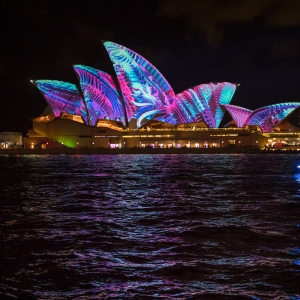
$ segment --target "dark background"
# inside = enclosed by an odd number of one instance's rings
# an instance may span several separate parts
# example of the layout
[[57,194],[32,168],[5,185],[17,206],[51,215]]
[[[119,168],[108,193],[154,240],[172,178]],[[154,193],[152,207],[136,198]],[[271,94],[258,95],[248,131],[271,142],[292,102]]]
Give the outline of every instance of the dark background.
[[1,102],[0,113],[0,131],[16,131],[26,133],[31,127],[30,118],[38,116],[46,106],[46,102],[36,88],[30,83],[30,79],[53,79],[76,83],[76,76],[70,64],[85,64],[111,73],[112,69],[109,59],[101,43],[101,39],[113,41],[134,50],[151,62],[167,79],[176,93],[195,85],[208,82],[227,81],[241,84],[230,103],[252,109],[266,105],[283,102],[300,101],[299,93],[300,79],[299,73],[300,59],[300,1],[296,0],[163,0],[136,0],[44,1],[15,1],[1,1],[0,8],[1,35],[0,54]]

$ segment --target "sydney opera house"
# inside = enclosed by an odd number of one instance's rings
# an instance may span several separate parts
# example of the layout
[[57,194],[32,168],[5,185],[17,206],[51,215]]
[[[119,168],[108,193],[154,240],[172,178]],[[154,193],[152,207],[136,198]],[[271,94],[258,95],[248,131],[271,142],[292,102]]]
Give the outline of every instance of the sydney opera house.
[[[280,103],[259,108],[254,111],[229,104],[239,84],[225,82],[217,82],[202,84],[188,89],[176,95],[171,86],[158,70],[144,58],[130,49],[112,42],[105,41],[104,45],[114,68],[115,74],[109,74],[86,65],[73,65],[78,80],[77,84],[53,80],[36,80],[32,82],[42,94],[48,105],[41,115],[33,119],[33,128],[29,130],[24,142],[26,148],[68,147],[72,148],[83,147],[103,148],[154,147],[170,148],[195,147],[195,148],[256,146],[261,148],[285,141],[297,145],[300,129],[289,122],[289,116],[300,106],[300,102]],[[231,117],[231,121],[221,128],[220,124],[225,113]]]

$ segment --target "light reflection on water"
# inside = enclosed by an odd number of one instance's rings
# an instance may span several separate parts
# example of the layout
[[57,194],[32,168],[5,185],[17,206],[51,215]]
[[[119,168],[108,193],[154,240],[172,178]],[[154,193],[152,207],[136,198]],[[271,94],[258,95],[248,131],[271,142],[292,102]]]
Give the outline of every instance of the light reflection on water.
[[0,295],[20,298],[59,299],[138,298],[148,297],[170,299],[225,299],[264,299],[297,299],[300,289],[300,228],[299,224],[300,210],[300,175],[298,155],[271,155],[90,155],[0,156],[1,170],[0,269]]

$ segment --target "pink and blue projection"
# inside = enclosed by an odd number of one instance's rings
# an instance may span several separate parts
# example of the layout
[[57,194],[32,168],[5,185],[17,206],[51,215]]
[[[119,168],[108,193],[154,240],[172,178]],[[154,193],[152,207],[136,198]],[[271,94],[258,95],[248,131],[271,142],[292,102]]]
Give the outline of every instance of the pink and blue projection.
[[[177,94],[171,106],[167,108],[168,114],[166,119],[160,118],[161,122],[165,120],[173,125],[195,122],[203,122],[210,128],[214,128],[218,127],[224,114],[220,107],[220,102],[225,103],[229,103],[236,89],[236,85],[226,82],[222,83],[215,83],[203,84],[187,90],[181,93]],[[170,115],[174,119],[170,121]]]
[[82,99],[75,85],[70,83],[60,81],[52,80],[37,80],[33,82],[39,90],[43,95],[46,101],[51,108],[55,117],[59,117],[63,113],[81,116],[87,125],[88,124],[88,120],[86,108]]
[[235,122],[238,128],[242,128],[250,125],[259,126],[262,132],[271,132],[290,114],[296,109],[300,107],[300,103],[293,102],[291,103],[281,103],[267,106],[257,109],[253,111],[240,107],[232,105],[225,105],[223,106],[229,113]]
[[129,122],[133,118],[137,119],[138,128],[141,122],[144,118],[151,119],[155,116],[164,113],[164,107],[170,105],[173,100],[175,95],[171,87],[167,81],[153,65],[141,56],[126,47],[110,42],[105,42],[104,45],[109,55],[114,67],[122,92],[125,103],[126,110]]
[[127,114],[129,120],[133,118],[137,119],[137,127],[141,126],[143,120],[147,121],[153,119],[169,123],[175,125],[185,123],[204,121],[208,127],[218,127],[223,116],[223,112],[218,104],[225,104],[229,103],[236,89],[236,85],[230,83],[204,84],[188,90],[176,95],[168,82],[154,66],[144,58],[130,49],[112,42],[105,42],[104,45],[113,63],[118,80],[124,97]]
[[87,108],[89,113],[91,126],[96,126],[98,120],[105,119],[119,121],[125,124],[124,111],[120,98],[119,94],[111,76],[103,71],[97,70],[91,67],[80,65],[75,65],[74,69],[78,76],[81,88]]
[[236,123],[237,127],[241,128],[245,126],[244,125],[246,121],[253,111],[245,108],[228,104],[222,106],[227,110],[234,121]]
[[112,77],[106,73],[88,66],[78,65],[73,66],[78,77],[83,98],[74,84],[51,80],[38,80],[34,82],[43,95],[56,117],[60,117],[62,113],[66,113],[81,116],[86,124],[92,126],[97,126],[98,120],[113,120],[122,122],[126,126],[131,119],[137,119],[137,129],[150,120],[156,120],[175,125],[198,122],[204,122],[208,128],[218,128],[226,110],[228,111],[238,127],[242,128],[247,125],[259,126],[263,132],[270,132],[276,128],[283,119],[300,106],[300,103],[281,103],[260,108],[254,111],[229,104],[236,90],[237,85],[227,82],[202,84],[186,90],[176,95],[170,85],[160,72],[149,62],[144,58],[130,49],[112,42],[105,42],[104,45],[113,64],[122,95],[120,95]]
[[282,103],[266,106],[253,111],[246,121],[244,125],[255,125],[260,127],[263,132],[270,132],[274,130],[284,119],[296,109],[300,107],[300,103],[293,102],[291,103]]

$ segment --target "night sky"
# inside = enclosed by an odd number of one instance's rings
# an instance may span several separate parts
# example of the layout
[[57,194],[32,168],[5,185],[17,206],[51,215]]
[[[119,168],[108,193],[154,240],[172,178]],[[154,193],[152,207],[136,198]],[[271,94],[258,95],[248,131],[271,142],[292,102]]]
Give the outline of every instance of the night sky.
[[151,62],[166,77],[176,94],[188,88],[202,83],[227,81],[241,84],[230,103],[252,109],[267,105],[282,102],[300,101],[299,91],[300,85],[300,0],[294,0],[145,0],[135,1],[131,0],[47,1],[12,0],[0,2],[1,39],[0,66],[1,88],[0,131],[16,131],[26,133],[31,127],[30,118],[40,115],[47,104],[43,97],[29,80],[51,79],[78,83],[71,64],[84,64],[111,73],[112,67],[101,40],[109,40],[125,46],[137,52]]

